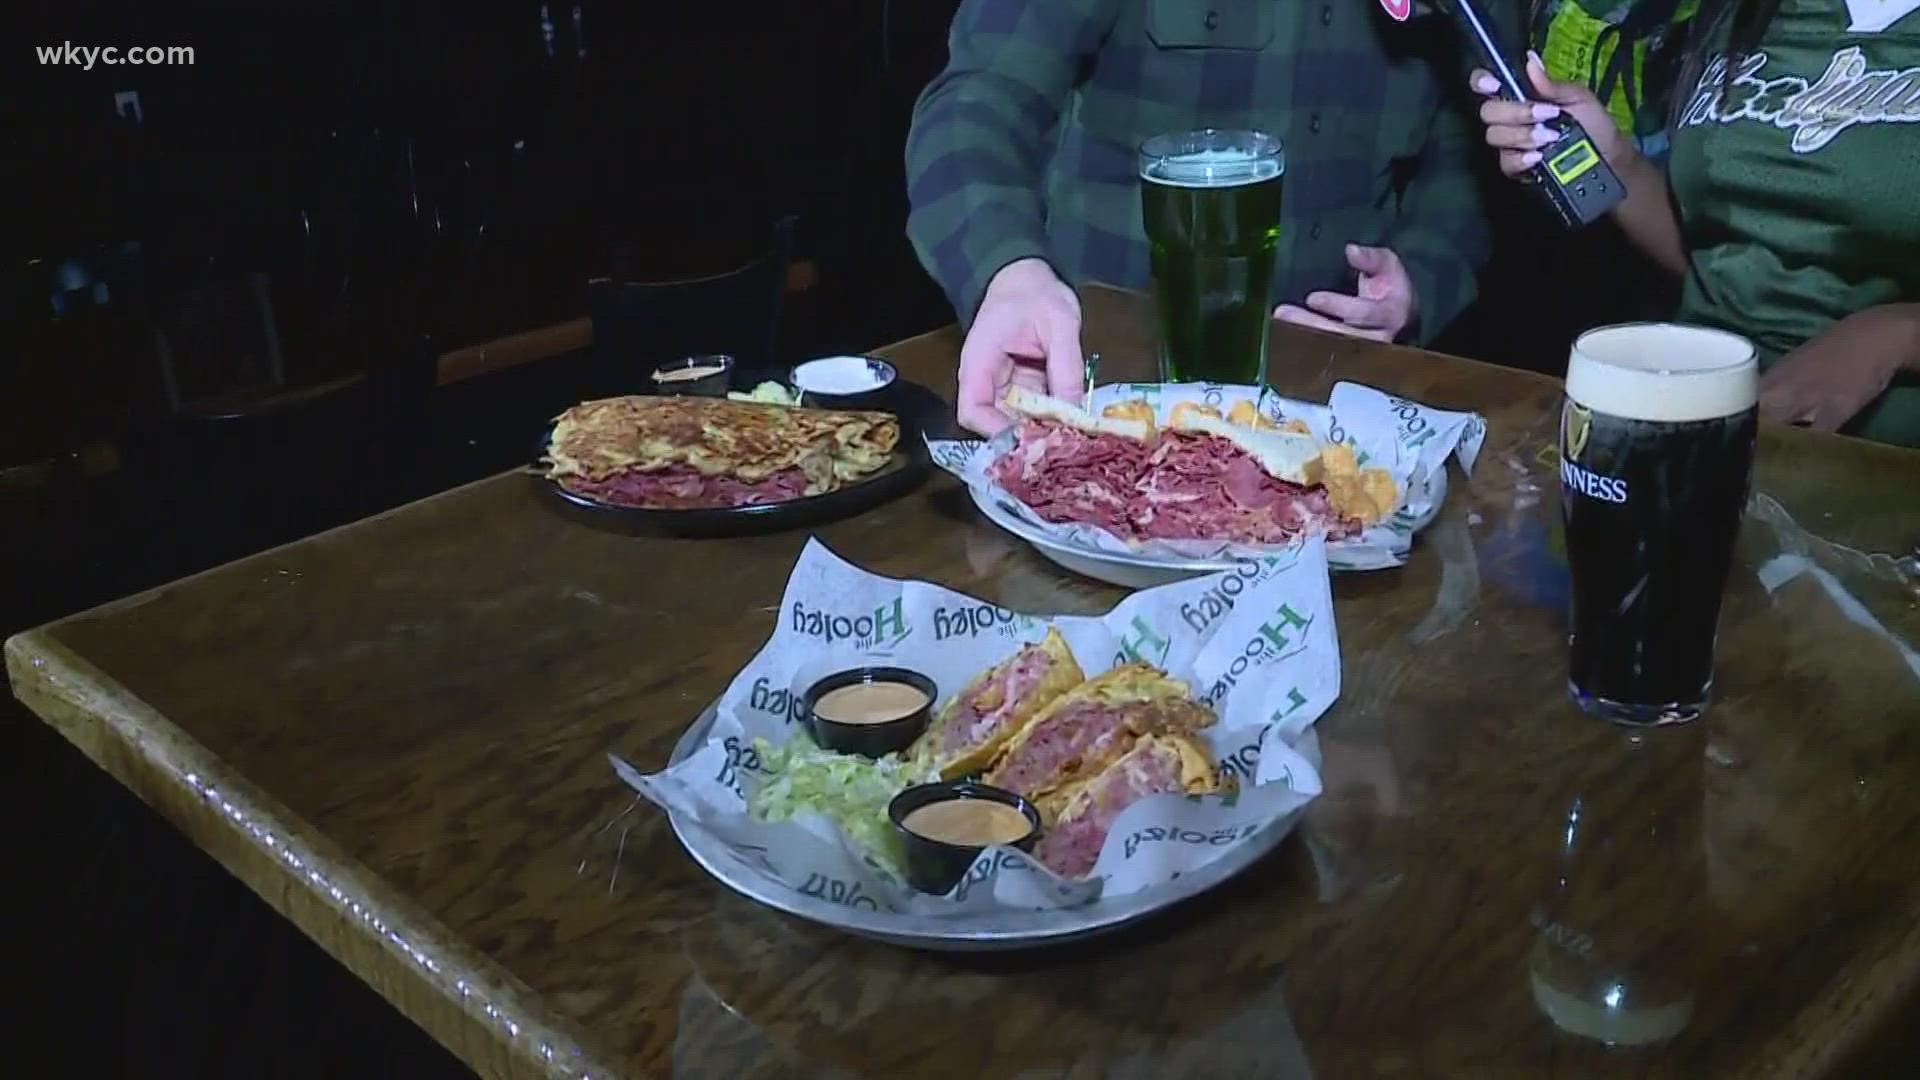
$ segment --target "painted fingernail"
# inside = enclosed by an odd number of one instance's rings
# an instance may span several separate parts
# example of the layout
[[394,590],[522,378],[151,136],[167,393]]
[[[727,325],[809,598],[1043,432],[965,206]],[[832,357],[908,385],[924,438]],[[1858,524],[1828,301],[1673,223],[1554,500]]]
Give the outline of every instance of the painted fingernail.
[[1521,160],[1522,166],[1530,168],[1539,163],[1542,159],[1541,153],[1534,151],[1528,151],[1522,155]]
[[1536,103],[1532,109],[1532,117],[1537,121],[1545,121],[1555,119],[1561,114],[1561,110],[1558,106],[1546,103]]
[[1491,75],[1483,75],[1475,81],[1475,89],[1479,92],[1485,94],[1495,93],[1498,89],[1498,82]]
[[1542,147],[1552,144],[1557,138],[1556,133],[1544,126],[1535,126],[1532,130],[1532,139],[1535,145]]

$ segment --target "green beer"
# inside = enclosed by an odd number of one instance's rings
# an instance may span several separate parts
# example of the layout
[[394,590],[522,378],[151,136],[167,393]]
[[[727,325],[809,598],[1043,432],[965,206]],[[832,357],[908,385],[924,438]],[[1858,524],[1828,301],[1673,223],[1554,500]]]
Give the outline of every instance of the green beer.
[[1205,130],[1151,137],[1141,148],[1139,172],[1145,233],[1150,245],[1153,288],[1159,321],[1161,377],[1165,380],[1257,384],[1265,381],[1272,277],[1279,234],[1284,160],[1279,140],[1258,131]]

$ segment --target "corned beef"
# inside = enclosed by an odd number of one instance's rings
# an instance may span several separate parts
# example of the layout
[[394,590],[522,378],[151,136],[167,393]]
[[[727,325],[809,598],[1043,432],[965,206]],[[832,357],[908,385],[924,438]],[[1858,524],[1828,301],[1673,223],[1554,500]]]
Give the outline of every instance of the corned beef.
[[1055,787],[1078,778],[1081,764],[1089,760],[1104,761],[1115,744],[1131,737],[1124,712],[1103,702],[1093,701],[1055,713],[1002,760],[989,782],[1031,798],[1042,784],[1051,781]]
[[940,752],[953,755],[983,744],[992,736],[1009,715],[1045,677],[1053,665],[1053,656],[1040,648],[1029,648],[1020,652],[997,680],[984,686],[961,706],[961,710],[944,730]]
[[1323,488],[1306,488],[1273,478],[1239,447],[1217,436],[1161,430],[1150,444],[1111,434],[1090,434],[1052,420],[1028,419],[1019,427],[1016,447],[990,467],[991,478],[1048,522],[1093,524],[1125,539],[1199,539],[1253,543],[1284,543],[1319,528],[1335,540],[1358,533],[1358,523],[1339,517]]
[[610,506],[655,509],[724,508],[788,501],[805,495],[807,476],[797,466],[782,470],[753,483],[726,476],[707,476],[688,465],[673,465],[659,470],[621,473],[597,482],[580,476],[567,476],[559,482],[567,490]]
[[1324,527],[1336,538],[1345,534],[1345,524],[1333,511],[1324,488],[1308,488],[1275,479],[1235,445],[1216,436],[1166,432],[1160,438],[1149,469],[1138,486],[1139,496],[1129,505],[1129,518],[1139,536],[1162,539],[1229,539],[1262,543],[1283,543],[1316,527]]
[[1122,536],[1130,533],[1126,509],[1151,448],[1136,441],[1112,435],[1092,435],[1052,421],[1028,419],[1019,429],[1017,448],[991,465],[991,475],[1003,488],[1051,522],[1084,522],[1098,525]]
[[1146,796],[1183,791],[1178,760],[1159,754],[1139,754],[1098,776],[1084,793],[1090,800],[1081,813],[1067,817],[1047,831],[1034,851],[1035,859],[1058,874],[1071,878],[1083,877],[1093,870],[1112,824],[1128,806]]
[[1007,751],[987,782],[1030,798],[1049,790],[1063,789],[1132,749],[1140,735],[1175,731],[1192,734],[1214,722],[1213,713],[1189,700],[1156,699],[1110,702],[1098,699],[1081,701],[1051,712]]

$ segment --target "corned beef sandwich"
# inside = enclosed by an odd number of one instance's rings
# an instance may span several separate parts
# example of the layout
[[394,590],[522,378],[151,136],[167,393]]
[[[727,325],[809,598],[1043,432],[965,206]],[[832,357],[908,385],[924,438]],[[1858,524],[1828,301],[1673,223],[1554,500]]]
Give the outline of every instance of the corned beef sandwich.
[[1063,808],[1052,818],[1034,852],[1036,860],[1064,877],[1079,878],[1091,873],[1114,822],[1129,807],[1143,798],[1165,794],[1198,795],[1219,791],[1217,772],[1204,748],[1182,732],[1144,735],[1125,753],[1100,772],[1064,791],[1059,802]]
[[1243,403],[1227,417],[1203,406],[1177,406],[1166,428],[1158,430],[1141,402],[1110,406],[1100,417],[1045,395],[1013,387],[1002,406],[1021,419],[1015,447],[989,467],[992,478],[1046,521],[1095,525],[1129,541],[1194,539],[1277,545],[1318,530],[1340,540],[1393,511],[1399,496],[1385,470],[1358,471],[1347,447],[1324,448],[1307,432],[1277,428]]
[[1206,745],[1195,737],[1216,721],[1211,709],[1193,699],[1188,684],[1147,663],[1126,663],[1088,680],[1058,629],[1050,629],[1042,641],[1021,647],[978,676],[943,706],[927,730],[907,752],[910,759],[946,780],[980,775],[986,784],[1024,795],[1038,808],[1044,827],[1034,858],[1063,876],[1083,877],[1090,873],[1115,819],[1137,800],[1160,794],[1202,795],[1220,792],[1225,784]]
[[1049,629],[1043,641],[1025,646],[973,680],[940,709],[929,726],[909,750],[909,756],[923,767],[937,768],[943,780],[952,780],[987,769],[1017,732],[1060,695],[1084,681],[1084,674],[1059,630]]
[[1137,662],[1122,665],[1066,691],[1027,722],[1012,738],[984,782],[1029,797],[1049,818],[1060,808],[1052,797],[1103,769],[1132,748],[1142,736],[1171,731],[1195,733],[1216,721],[1212,711],[1190,699],[1188,685],[1149,665]]
[[1034,857],[1057,873],[1082,878],[1092,870],[1114,820],[1138,799],[1161,794],[1199,795],[1221,791],[1220,775],[1208,750],[1193,737],[1216,721],[1211,710],[1191,698],[1188,684],[1151,665],[1136,662],[1118,666],[1065,692],[1032,717],[1013,735],[984,779],[986,783],[1032,799],[1046,824]]

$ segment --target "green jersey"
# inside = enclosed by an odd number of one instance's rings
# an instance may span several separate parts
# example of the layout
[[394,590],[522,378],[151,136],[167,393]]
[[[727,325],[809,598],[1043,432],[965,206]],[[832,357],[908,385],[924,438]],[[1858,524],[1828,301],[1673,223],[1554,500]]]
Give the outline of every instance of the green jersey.
[[1534,0],[1530,32],[1549,75],[1557,81],[1584,85],[1596,94],[1621,132],[1630,134],[1643,155],[1657,162],[1665,157],[1668,144],[1667,126],[1670,95],[1699,0]]
[[[1670,180],[1691,264],[1684,286],[1680,319],[1738,331],[1757,343],[1764,368],[1848,315],[1877,305],[1920,302],[1920,200],[1913,195],[1920,172],[1920,0],[1784,0],[1755,51],[1732,66],[1716,55],[1683,102],[1672,132]],[[1846,430],[1883,441],[1920,446],[1920,379],[1904,374]]]

